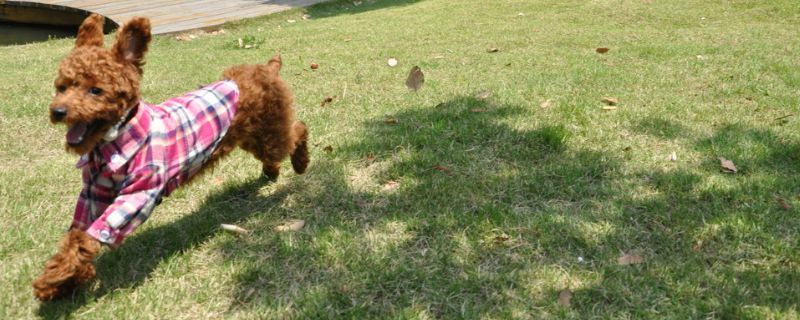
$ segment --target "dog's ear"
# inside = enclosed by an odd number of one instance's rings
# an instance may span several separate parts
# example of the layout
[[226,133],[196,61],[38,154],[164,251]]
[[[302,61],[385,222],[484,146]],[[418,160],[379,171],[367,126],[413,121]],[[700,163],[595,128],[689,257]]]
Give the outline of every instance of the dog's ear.
[[282,66],[282,60],[280,54],[276,54],[271,58],[267,64],[269,71],[270,72],[275,75],[278,75],[280,70]]
[[123,26],[118,32],[116,41],[112,49],[119,59],[126,61],[136,66],[141,75],[142,70],[141,68],[144,63],[143,59],[149,43],[151,39],[151,28],[149,19],[141,17],[135,17]]
[[103,33],[104,17],[98,14],[93,13],[83,21],[79,29],[76,39],[75,47],[88,46],[94,46],[103,47]]

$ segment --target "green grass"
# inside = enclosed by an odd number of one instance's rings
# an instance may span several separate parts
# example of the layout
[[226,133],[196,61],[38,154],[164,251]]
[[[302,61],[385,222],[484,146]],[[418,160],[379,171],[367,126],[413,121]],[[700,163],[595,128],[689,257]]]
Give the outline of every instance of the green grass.
[[[0,48],[0,259],[0,318],[185,319],[212,318],[444,318],[673,318],[797,318],[800,298],[800,72],[800,8],[794,0],[756,1],[627,1],[431,0],[423,1],[366,1],[358,6],[340,1],[304,9],[313,19],[304,21],[299,10],[225,26],[226,34],[185,41],[156,36],[147,59],[142,95],[154,103],[217,79],[227,65],[265,61],[275,52],[283,53],[283,75],[295,91],[298,117],[311,127],[312,165],[305,176],[285,171],[277,184],[259,183],[260,163],[240,150],[222,162],[216,171],[167,199],[121,249],[101,255],[97,282],[68,300],[42,305],[33,300],[30,286],[69,223],[80,183],[75,157],[62,151],[64,128],[49,125],[46,114],[57,64],[72,46],[69,40]],[[410,67],[420,65],[427,79],[419,93],[408,92],[403,83]],[[272,228],[290,219],[306,219],[306,227],[297,233],[276,233]],[[219,231],[219,223],[234,223],[253,231],[242,238]],[[645,257],[643,264],[619,266],[616,259],[627,252]],[[254,36],[258,49],[236,49],[236,38]],[[734,160],[738,174],[721,173],[718,157]],[[574,294],[569,309],[557,303],[558,293],[568,287]],[[621,99],[617,111],[601,111],[604,95]],[[481,90],[492,91],[486,101],[473,98]],[[397,57],[400,66],[387,67],[388,57]],[[336,96],[331,105],[319,107],[326,96]],[[399,183],[395,190],[383,190],[389,180]],[[604,56],[594,52],[597,47],[612,48]],[[553,106],[539,108],[549,98]],[[792,207],[783,209],[779,197]]]

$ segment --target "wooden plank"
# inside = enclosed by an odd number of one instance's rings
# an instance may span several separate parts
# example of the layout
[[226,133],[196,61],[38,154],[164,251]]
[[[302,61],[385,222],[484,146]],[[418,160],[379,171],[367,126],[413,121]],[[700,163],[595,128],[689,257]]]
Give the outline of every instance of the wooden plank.
[[103,15],[117,23],[122,24],[131,18],[137,16],[142,16],[150,18],[154,34],[171,33],[216,26],[226,22],[265,15],[293,8],[307,6],[326,1],[326,0],[196,0],[154,0],[148,1],[126,0],[40,0],[38,1],[25,1],[66,6],[98,13]]

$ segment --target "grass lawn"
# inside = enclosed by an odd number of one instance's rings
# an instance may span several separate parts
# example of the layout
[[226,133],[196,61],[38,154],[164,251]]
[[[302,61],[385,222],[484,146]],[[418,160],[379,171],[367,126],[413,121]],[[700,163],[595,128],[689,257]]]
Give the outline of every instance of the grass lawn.
[[[167,36],[154,38],[146,64],[142,96],[155,103],[216,80],[227,65],[266,61],[275,51],[284,55],[283,75],[295,91],[298,116],[311,128],[312,166],[303,177],[286,170],[276,184],[259,181],[260,163],[238,150],[210,174],[165,200],[146,223],[118,250],[105,252],[98,260],[98,282],[68,299],[43,305],[34,300],[30,287],[70,222],[80,183],[76,156],[63,152],[64,127],[49,125],[47,112],[57,65],[73,45],[69,39],[0,48],[0,294],[0,319],[73,317],[93,319],[318,318],[508,319],[573,318],[799,318],[800,305],[800,8],[795,0],[751,1],[624,0],[592,1],[475,0],[367,1],[340,1],[224,26],[226,33],[182,42]],[[416,94],[403,85],[409,69],[418,64],[427,80]],[[298,232],[277,232],[272,229],[290,219],[304,219],[307,225]],[[241,238],[218,229],[220,223],[236,224],[252,231]],[[252,36],[261,45],[253,50],[236,48],[237,39]],[[626,253],[644,258],[642,263],[621,266],[617,259]],[[738,173],[722,172],[719,157],[734,161]],[[602,110],[604,96],[619,98],[617,110]],[[571,307],[558,304],[559,292],[572,292]],[[484,89],[492,94],[484,100],[474,97]],[[387,66],[390,56],[399,59],[398,67]],[[605,55],[594,52],[597,47],[611,48]],[[319,106],[327,96],[335,96],[331,104]]]

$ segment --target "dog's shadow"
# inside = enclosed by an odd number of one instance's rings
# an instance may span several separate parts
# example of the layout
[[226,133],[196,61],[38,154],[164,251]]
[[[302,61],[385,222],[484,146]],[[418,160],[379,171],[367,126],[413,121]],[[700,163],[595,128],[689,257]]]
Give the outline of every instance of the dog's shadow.
[[241,184],[228,186],[221,191],[207,198],[200,208],[172,223],[135,233],[118,249],[101,254],[96,264],[98,272],[97,277],[100,286],[93,290],[82,289],[75,292],[73,296],[41,304],[37,314],[44,319],[56,319],[69,318],[77,309],[118,289],[138,287],[155,270],[160,263],[184,252],[203,242],[219,231],[219,224],[224,223],[236,223],[245,219],[256,213],[268,211],[278,205],[285,199],[291,188],[279,188],[268,196],[259,196],[259,189],[270,182],[264,178],[259,178]]

